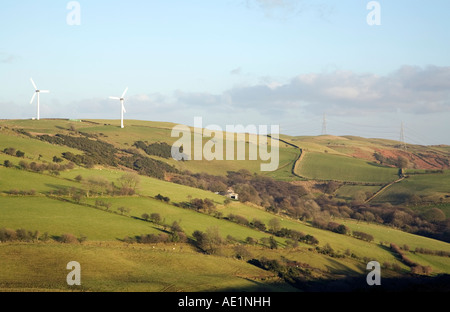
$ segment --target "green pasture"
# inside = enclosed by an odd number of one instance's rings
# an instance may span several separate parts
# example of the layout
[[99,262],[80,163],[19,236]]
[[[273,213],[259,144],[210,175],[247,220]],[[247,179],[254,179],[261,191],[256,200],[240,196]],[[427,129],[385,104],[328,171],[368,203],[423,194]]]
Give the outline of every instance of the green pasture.
[[[196,230],[204,231],[211,227],[217,227],[221,236],[225,238],[229,235],[243,242],[248,237],[252,237],[258,239],[269,236],[268,234],[231,222],[191,210],[173,206],[154,199],[142,197],[119,197],[115,198],[100,198],[105,202],[111,202],[113,211],[120,207],[130,208],[129,215],[134,218],[141,218],[142,214],[146,213],[149,215],[153,213],[158,213],[162,218],[164,223],[170,225],[175,221],[179,223],[187,235],[191,237],[193,232]],[[86,202],[94,206],[97,199],[87,199]],[[144,231],[138,234],[146,234]]]
[[59,236],[66,233],[70,233],[78,237],[82,235],[86,236],[88,240],[97,240],[112,241],[130,236],[161,232],[153,224],[112,213],[105,212],[94,208],[74,204],[44,197],[36,197],[28,196],[26,197],[0,197],[0,228],[9,228],[15,230],[21,228],[32,231],[38,231],[42,234],[46,232],[51,236]]
[[379,196],[375,198],[375,202],[386,202],[397,203],[402,200],[405,196],[420,195],[424,197],[430,196],[438,199],[442,197],[444,199],[448,196],[450,196],[450,171],[446,170],[443,174],[419,174],[411,175],[406,179],[393,185]]
[[[189,246],[177,245],[168,245],[159,247],[140,245],[125,245],[91,244],[87,243],[74,245],[53,243],[39,244],[20,243],[16,244],[0,244],[0,254],[9,256],[1,258],[0,277],[0,291],[54,291],[161,292],[236,291],[292,291],[296,290],[282,282],[272,273],[258,268],[245,262],[231,258],[204,255],[189,250]],[[66,282],[67,275],[70,271],[66,267],[70,261],[79,261],[81,268],[81,286],[68,286]]]
[[384,183],[393,181],[398,178],[398,169],[385,167],[380,166],[360,159],[324,153],[307,152],[298,167],[298,174],[311,179],[324,180],[331,180],[357,182],[376,183]]

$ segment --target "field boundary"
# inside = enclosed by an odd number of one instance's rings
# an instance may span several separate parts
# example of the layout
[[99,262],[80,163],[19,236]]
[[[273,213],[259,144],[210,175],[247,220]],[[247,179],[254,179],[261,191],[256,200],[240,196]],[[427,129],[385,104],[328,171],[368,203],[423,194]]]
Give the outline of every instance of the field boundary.
[[406,177],[404,176],[384,186],[371,196],[364,202],[367,203],[368,203],[376,197],[381,193],[383,192],[394,184],[403,181]]

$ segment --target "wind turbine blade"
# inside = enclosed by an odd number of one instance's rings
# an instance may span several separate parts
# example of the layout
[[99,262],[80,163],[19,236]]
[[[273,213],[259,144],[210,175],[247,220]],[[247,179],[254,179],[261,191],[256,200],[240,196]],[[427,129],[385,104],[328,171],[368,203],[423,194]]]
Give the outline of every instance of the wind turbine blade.
[[35,89],[35,90],[39,90],[38,89],[32,78],[30,78],[30,80],[32,84]]
[[30,103],[31,104],[32,104],[35,98],[36,94],[36,92],[35,92],[32,97]]
[[111,96],[108,98],[116,100],[120,100],[120,98],[118,97],[113,97]]
[[122,105],[122,109],[124,113],[126,113],[126,109],[125,109],[124,105]]
[[50,93],[50,91],[48,90],[40,90],[40,93]]
[[128,86],[123,93],[121,97],[121,98],[125,98],[124,97],[128,90]]

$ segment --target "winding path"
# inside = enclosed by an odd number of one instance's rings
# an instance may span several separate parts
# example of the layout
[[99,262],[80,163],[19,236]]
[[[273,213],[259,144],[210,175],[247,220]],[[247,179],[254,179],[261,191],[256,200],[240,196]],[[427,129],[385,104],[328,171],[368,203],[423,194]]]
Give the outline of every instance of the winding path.
[[365,202],[366,203],[370,202],[372,200],[381,193],[383,192],[391,186],[396,183],[398,183],[405,179],[406,177],[404,176],[384,186],[379,190],[367,199]]

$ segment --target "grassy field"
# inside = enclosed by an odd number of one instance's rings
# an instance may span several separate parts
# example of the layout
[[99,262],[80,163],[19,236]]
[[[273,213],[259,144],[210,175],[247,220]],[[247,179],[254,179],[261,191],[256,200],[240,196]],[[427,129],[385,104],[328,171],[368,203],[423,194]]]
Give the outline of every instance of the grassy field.
[[381,167],[363,160],[344,156],[313,152],[307,152],[304,157],[298,168],[298,174],[311,179],[324,180],[333,180],[342,181],[361,182],[384,183],[394,181],[398,176],[398,170],[394,168]]
[[25,191],[34,190],[41,193],[48,193],[49,191],[53,191],[64,188],[76,187],[80,185],[74,181],[70,181],[65,179],[59,178],[45,174],[39,174],[23,170],[0,167],[0,191],[7,192],[15,189],[21,191]]
[[[294,289],[283,282],[272,273],[258,268],[245,262],[231,258],[203,255],[188,249],[189,246],[176,245],[170,246],[155,246],[136,245],[86,243],[82,245],[72,245],[52,243],[46,244],[24,244],[0,244],[0,253],[9,255],[0,259],[2,267],[9,270],[0,269],[0,290],[37,291],[82,291],[159,292],[163,291],[168,292],[225,291],[293,291]],[[67,286],[66,277],[70,271],[65,268],[69,261],[76,261],[80,263],[82,277],[81,286]]]
[[[75,149],[70,148],[61,146],[54,146],[46,142],[38,140],[20,136],[14,133],[10,132],[4,133],[0,132],[0,150],[2,151],[6,148],[12,147],[25,153],[24,161],[25,160],[29,162],[34,161],[47,161],[51,163],[53,156],[61,157],[62,152],[71,152],[75,154],[80,154],[81,152]],[[19,161],[17,159],[17,164]]]
[[[151,196],[153,197],[159,194],[169,197],[174,202],[188,201],[190,197],[193,198],[208,198],[218,203],[223,203],[225,197],[212,193],[212,192],[173,183],[145,176],[140,176],[140,181],[137,190],[138,193],[145,196]],[[113,182],[117,182],[124,173],[122,171],[111,169],[92,169],[78,168],[73,170],[62,172],[60,177],[72,180],[79,175],[83,177],[84,180],[88,180],[95,177],[101,177]],[[83,186],[79,182],[77,186]]]
[[426,198],[427,197],[444,198],[450,194],[449,184],[450,186],[450,171],[446,171],[442,174],[421,174],[411,175],[406,179],[399,183],[392,185],[388,190],[384,192],[378,197],[377,197],[375,202],[385,202],[398,203],[402,201],[405,196],[420,195]]
[[355,199],[355,195],[359,193],[362,193],[367,194],[365,193],[373,194],[378,191],[381,187],[379,186],[375,186],[355,185],[343,185],[335,192],[336,198],[346,200],[351,200]]
[[51,236],[59,236],[66,233],[69,233],[79,237],[84,234],[90,240],[98,240],[113,241],[130,236],[151,233],[157,233],[161,232],[150,223],[115,214],[106,212],[92,208],[51,199],[44,197],[0,197],[0,228],[4,227],[14,229],[22,228],[33,231],[38,230],[41,234],[47,232]]

